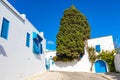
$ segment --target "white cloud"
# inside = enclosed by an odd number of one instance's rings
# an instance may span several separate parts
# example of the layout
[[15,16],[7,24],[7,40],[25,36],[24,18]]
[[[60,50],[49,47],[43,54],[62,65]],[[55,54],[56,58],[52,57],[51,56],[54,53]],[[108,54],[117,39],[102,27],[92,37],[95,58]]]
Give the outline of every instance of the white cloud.
[[52,41],[47,41],[47,44],[52,44],[50,45],[56,44]]
[[47,49],[44,50],[48,52],[48,51],[52,51],[51,50]]
[[45,49],[46,52],[51,52],[56,50]]

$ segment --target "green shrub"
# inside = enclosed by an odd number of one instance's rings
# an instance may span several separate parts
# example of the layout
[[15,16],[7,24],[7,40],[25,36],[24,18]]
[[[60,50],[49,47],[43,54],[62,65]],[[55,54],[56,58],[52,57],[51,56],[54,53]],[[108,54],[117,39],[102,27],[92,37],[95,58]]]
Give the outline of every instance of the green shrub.
[[89,61],[92,63],[90,71],[91,70],[92,72],[92,68],[93,64],[96,60],[96,59],[100,59],[106,61],[107,65],[108,63],[108,68],[110,72],[115,72],[114,58],[114,54],[117,52],[115,50],[111,51],[103,51],[97,54],[99,55],[96,55],[95,49],[93,47],[89,47],[87,48]]
[[57,56],[54,56],[53,59],[55,62],[59,59],[58,58]]
[[103,51],[99,53],[98,58],[99,59],[103,59],[101,60],[107,61],[105,62],[109,65],[108,66],[110,72],[115,72],[114,57],[115,51],[114,50],[112,51]]

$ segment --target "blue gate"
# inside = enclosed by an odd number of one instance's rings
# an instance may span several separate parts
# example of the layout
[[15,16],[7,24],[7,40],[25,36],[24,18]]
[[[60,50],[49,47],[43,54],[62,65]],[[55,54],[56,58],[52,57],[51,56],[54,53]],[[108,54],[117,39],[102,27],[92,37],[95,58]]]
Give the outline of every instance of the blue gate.
[[103,73],[107,72],[106,64],[103,60],[99,60],[95,62],[95,69],[96,73]]

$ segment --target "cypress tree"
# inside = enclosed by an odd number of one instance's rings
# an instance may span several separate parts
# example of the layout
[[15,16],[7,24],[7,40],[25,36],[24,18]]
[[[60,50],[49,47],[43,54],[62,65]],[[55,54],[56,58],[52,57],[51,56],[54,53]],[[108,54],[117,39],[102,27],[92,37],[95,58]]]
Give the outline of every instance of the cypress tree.
[[60,27],[58,33],[56,37],[57,38],[56,43],[57,47],[56,45],[57,55],[57,60],[63,61],[67,61],[76,59],[80,59],[83,56],[84,52],[84,45],[85,47],[84,41],[90,38],[90,27],[86,18],[81,12],[80,14],[80,11],[75,8],[76,7],[72,5],[70,8],[65,10],[64,13],[63,17],[61,18]]

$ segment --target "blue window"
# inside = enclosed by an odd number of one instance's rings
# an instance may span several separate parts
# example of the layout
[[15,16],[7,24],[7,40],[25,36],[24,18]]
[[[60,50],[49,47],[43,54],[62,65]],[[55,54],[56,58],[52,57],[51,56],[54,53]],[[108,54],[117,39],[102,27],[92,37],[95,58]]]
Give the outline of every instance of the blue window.
[[37,33],[33,32],[33,53],[38,55],[41,54],[42,54],[42,46],[41,41],[43,40]]
[[30,35],[31,34],[27,33],[26,38],[26,46],[29,47],[30,47]]
[[101,49],[100,45],[96,45],[96,52],[100,52],[101,50]]
[[2,25],[1,33],[1,37],[5,38],[3,39],[8,39],[8,35],[9,25],[9,21],[7,19],[3,18]]

